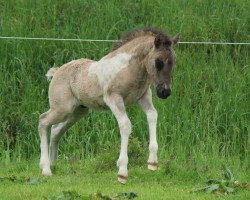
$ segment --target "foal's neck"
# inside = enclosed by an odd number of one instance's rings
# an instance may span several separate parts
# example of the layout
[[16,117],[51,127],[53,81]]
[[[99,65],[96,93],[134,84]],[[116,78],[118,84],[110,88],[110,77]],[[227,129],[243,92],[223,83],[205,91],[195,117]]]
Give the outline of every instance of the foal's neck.
[[131,70],[136,77],[138,82],[139,82],[142,84],[150,85],[150,79],[147,68],[148,68],[148,65],[150,65],[150,53],[153,47],[153,45],[145,45],[141,44],[143,45],[138,45],[138,46],[132,53],[133,57],[132,58],[131,67],[130,65]]

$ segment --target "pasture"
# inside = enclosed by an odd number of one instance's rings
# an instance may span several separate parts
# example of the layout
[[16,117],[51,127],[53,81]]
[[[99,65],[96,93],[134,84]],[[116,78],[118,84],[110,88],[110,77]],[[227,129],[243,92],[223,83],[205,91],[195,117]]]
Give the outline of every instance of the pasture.
[[[157,133],[159,148],[159,170],[153,173],[147,170],[148,142],[149,136],[145,114],[135,105],[126,109],[133,126],[129,146],[129,179],[126,185],[120,185],[116,179],[117,170],[115,164],[119,156],[120,140],[119,130],[115,118],[110,111],[92,112],[86,119],[79,122],[68,131],[59,144],[59,162],[51,168],[54,175],[50,178],[41,177],[39,167],[39,139],[37,127],[39,115],[48,109],[48,84],[45,75],[50,67],[59,66],[74,59],[87,58],[98,60],[111,50],[113,42],[90,42],[0,39],[0,193],[0,199],[48,199],[61,194],[65,191],[76,191],[83,199],[90,199],[89,195],[99,192],[113,196],[120,192],[136,192],[138,199],[213,199],[215,194],[199,193],[189,193],[193,188],[202,187],[207,179],[220,177],[221,165],[226,165],[236,176],[239,181],[250,182],[250,171],[249,82],[250,66],[249,45],[224,45],[180,44],[175,47],[177,62],[173,73],[172,94],[167,100],[158,100],[153,87],[153,101],[158,113]],[[77,38],[117,40],[126,31],[147,26],[159,27],[172,36],[177,32],[181,32],[181,41],[249,42],[249,1],[245,0],[217,1],[213,0],[167,1],[162,0],[152,1],[146,0],[134,2],[129,0],[119,1],[112,0],[106,1],[74,0],[70,1],[30,0],[0,1],[0,36],[16,36],[58,38]],[[234,194],[217,196],[222,199],[247,199],[250,195],[248,190],[240,190]],[[28,178],[37,180],[37,184],[27,184]]]

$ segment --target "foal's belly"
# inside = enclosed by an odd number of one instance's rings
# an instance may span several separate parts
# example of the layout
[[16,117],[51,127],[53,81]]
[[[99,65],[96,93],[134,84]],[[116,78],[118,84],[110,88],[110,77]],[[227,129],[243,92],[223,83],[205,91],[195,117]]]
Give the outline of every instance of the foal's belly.
[[92,98],[86,98],[80,101],[80,104],[86,107],[93,109],[108,109],[108,107],[104,101],[102,97],[98,97],[100,98],[96,98],[90,99]]
[[[93,96],[86,94],[85,93],[85,98],[83,98],[80,100],[81,104],[89,108],[96,109],[109,109],[109,108],[106,104],[103,99],[104,99],[103,95],[97,96]],[[124,104],[127,105],[131,105],[137,103],[140,98],[142,97],[145,92],[147,88],[146,89],[134,90],[132,90],[128,93],[123,93],[113,92],[120,95],[123,97]]]

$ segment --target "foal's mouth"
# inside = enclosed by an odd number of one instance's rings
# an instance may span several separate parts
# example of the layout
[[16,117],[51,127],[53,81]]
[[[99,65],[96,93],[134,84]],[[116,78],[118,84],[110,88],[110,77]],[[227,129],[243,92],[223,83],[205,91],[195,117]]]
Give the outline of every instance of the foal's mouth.
[[165,99],[171,95],[171,89],[168,87],[167,86],[165,83],[161,83],[163,84],[158,84],[156,87],[156,92],[158,97],[162,99]]

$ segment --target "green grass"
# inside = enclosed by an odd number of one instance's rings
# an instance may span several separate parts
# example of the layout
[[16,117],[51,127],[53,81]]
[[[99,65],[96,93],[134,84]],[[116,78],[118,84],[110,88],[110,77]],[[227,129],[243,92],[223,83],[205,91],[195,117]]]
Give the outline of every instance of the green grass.
[[[154,94],[154,104],[159,113],[158,131],[159,151],[161,165],[174,156],[173,165],[166,170],[174,177],[166,181],[167,186],[178,175],[186,178],[185,182],[170,186],[171,190],[161,190],[168,194],[187,195],[181,191],[194,185],[192,181],[198,169],[197,181],[202,181],[203,168],[216,172],[224,162],[235,171],[242,171],[242,178],[249,180],[249,176],[244,175],[250,170],[250,153],[249,98],[249,77],[250,71],[249,46],[239,45],[187,45],[181,44],[176,47],[177,63],[173,76],[173,94],[166,101],[158,100]],[[140,27],[149,26],[159,27],[172,35],[181,31],[181,41],[210,41],[233,42],[249,42],[249,1],[245,0],[217,1],[213,0],[167,1],[159,0],[155,1],[145,0],[134,2],[126,0],[118,2],[114,0],[105,1],[75,0],[70,1],[62,0],[55,1],[45,0],[36,1],[30,0],[20,1],[0,1],[0,35],[7,36],[48,37],[65,38],[118,39],[124,31]],[[6,167],[39,158],[39,140],[37,129],[39,115],[48,109],[48,99],[47,95],[48,85],[45,75],[48,69],[53,66],[59,66],[74,59],[85,57],[97,60],[109,52],[113,43],[89,42],[34,41],[8,40],[0,39],[0,164]],[[116,149],[115,154],[99,157],[99,164],[111,162],[113,167],[118,156],[120,141],[119,131],[115,119],[111,112],[92,112],[88,118],[77,123],[63,138],[60,143],[60,158],[73,157],[82,161],[95,158],[109,145]],[[140,146],[131,151],[143,151],[143,163],[147,156],[148,133],[145,115],[135,106],[127,109],[128,113],[133,125],[132,137],[140,141]],[[130,186],[140,188],[133,179],[133,172],[145,175],[145,188],[149,188],[151,174],[139,168],[135,169],[131,167],[129,172],[131,176]],[[112,171],[106,171],[105,176],[99,175],[100,181],[94,180],[95,184],[105,185],[104,176],[115,181],[115,176],[116,169],[112,167]],[[61,177],[53,177],[50,181],[66,181],[65,188],[70,185],[70,179],[62,173]],[[31,168],[32,176],[38,176],[38,168],[33,163],[27,168]],[[46,189],[51,191],[49,184],[42,183],[44,194]],[[106,188],[100,186],[102,191],[111,194],[111,189]],[[116,184],[114,192],[118,192],[122,186]],[[130,157],[131,163],[136,156],[133,152]],[[0,167],[1,175],[8,172]],[[181,166],[186,166],[186,170],[180,170]],[[96,192],[94,188],[87,193]],[[102,166],[96,172],[103,171]],[[197,194],[188,194],[190,198]],[[16,184],[16,189],[23,186]],[[211,198],[205,194],[203,198]],[[58,188],[54,193],[61,192]],[[151,190],[145,189],[146,194]],[[87,176],[91,177],[92,172]],[[80,193],[84,193],[82,188]],[[23,193],[33,195],[28,192]],[[28,188],[33,186],[24,186]]]
[[[7,180],[0,182],[1,199],[42,199],[45,197],[58,196],[62,195],[64,191],[75,191],[80,195],[86,199],[89,199],[89,196],[99,192],[110,196],[114,196],[118,193],[123,192],[134,192],[139,196],[136,199],[187,199],[213,199],[216,197],[219,199],[248,199],[250,196],[250,192],[242,190],[230,195],[218,195],[203,193],[191,193],[191,190],[206,185],[202,181],[193,176],[192,179],[179,175],[173,177],[166,174],[164,166],[160,166],[159,171],[152,172],[146,169],[146,165],[140,166],[131,166],[129,173],[130,174],[127,185],[122,185],[116,181],[116,170],[112,169],[107,169],[100,172],[95,172],[97,160],[94,159],[82,161],[70,161],[62,160],[55,166],[53,168],[54,175],[49,178],[40,177],[37,165],[38,160],[27,162],[17,163],[13,163],[6,165],[0,165],[2,169],[0,173],[0,177],[7,177],[15,175],[19,179],[25,179],[30,178],[34,180],[37,180],[34,185],[23,182],[14,182]],[[238,178],[242,180],[247,175],[238,171]]]

